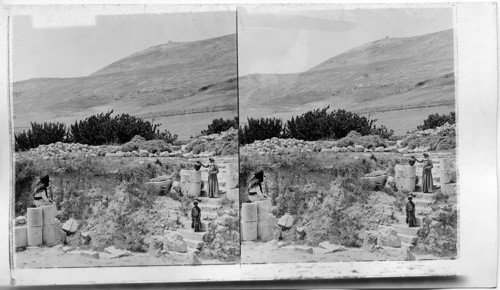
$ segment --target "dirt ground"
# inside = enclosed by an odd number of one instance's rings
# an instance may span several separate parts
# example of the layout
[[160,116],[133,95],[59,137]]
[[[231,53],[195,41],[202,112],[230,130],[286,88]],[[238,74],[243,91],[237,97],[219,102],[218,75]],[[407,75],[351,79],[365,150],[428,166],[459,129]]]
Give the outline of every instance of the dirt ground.
[[[243,242],[241,246],[241,260],[243,264],[262,263],[306,263],[329,262],[341,262],[364,261],[378,261],[399,260],[398,258],[376,253],[366,251],[361,248],[348,248],[344,251],[324,254],[311,254],[290,249],[281,248],[275,245],[270,242],[266,243],[262,242]],[[427,260],[444,259],[429,255],[416,255],[418,260]]]
[[[144,253],[134,253],[130,256],[112,259],[97,259],[59,250],[55,247],[41,247],[37,248],[30,248],[24,251],[14,253],[14,268],[48,268],[71,267],[100,267],[133,266],[158,266],[179,265],[183,265],[183,259],[181,255],[177,255],[154,257]],[[228,263],[215,260],[200,259],[203,264],[228,264]]]

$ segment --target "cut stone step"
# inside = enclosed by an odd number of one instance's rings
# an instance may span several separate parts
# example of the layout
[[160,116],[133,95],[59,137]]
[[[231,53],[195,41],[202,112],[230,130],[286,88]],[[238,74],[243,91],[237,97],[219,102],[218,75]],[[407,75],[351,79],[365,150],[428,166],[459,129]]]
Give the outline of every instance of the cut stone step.
[[203,236],[207,233],[205,232],[195,232],[191,229],[179,229],[177,232],[182,235],[184,239],[188,239],[198,241],[203,241]]
[[196,250],[201,250],[203,248],[204,244],[204,242],[203,241],[188,239],[189,238],[184,238],[184,240],[188,248],[192,248],[193,250],[198,249]]
[[[186,229],[191,229],[191,225],[192,221],[190,220],[186,220],[188,221],[183,221],[182,223]],[[201,222],[202,226],[202,231],[206,231],[208,230],[209,222],[207,221],[203,221]]]
[[199,197],[198,199],[202,201],[198,204],[201,205],[201,204],[208,205],[220,205],[222,200],[221,199],[220,195],[218,198],[217,198]]
[[217,219],[218,215],[218,213],[216,212],[206,212],[202,211],[201,215],[201,219],[202,221],[207,220],[213,220]]
[[400,236],[401,242],[412,244],[416,244],[418,241],[418,236],[414,235],[400,234],[398,233],[399,238]]
[[421,228],[419,227],[408,227],[408,225],[406,224],[393,224],[392,226],[396,231],[399,234],[397,235],[401,234],[412,235],[416,236],[418,231]]
[[431,213],[432,211],[433,210],[429,207],[425,207],[421,208],[416,208],[416,216],[420,216],[425,215],[425,216]]
[[430,200],[414,198],[413,201],[414,202],[417,209],[430,206],[429,204],[432,203],[432,200]]
[[436,195],[436,193],[426,193],[418,192],[414,192],[411,194],[415,195],[414,199],[413,199],[414,201],[418,199],[418,200],[432,202],[434,199]]
[[198,204],[203,214],[203,212],[217,212],[220,206],[217,204],[207,204],[199,203],[201,204]]
[[[404,214],[395,214],[395,216],[399,222],[400,224],[405,225],[407,226],[406,221],[406,215]],[[424,217],[416,215],[417,226],[421,227],[420,226],[424,223],[423,222]]]

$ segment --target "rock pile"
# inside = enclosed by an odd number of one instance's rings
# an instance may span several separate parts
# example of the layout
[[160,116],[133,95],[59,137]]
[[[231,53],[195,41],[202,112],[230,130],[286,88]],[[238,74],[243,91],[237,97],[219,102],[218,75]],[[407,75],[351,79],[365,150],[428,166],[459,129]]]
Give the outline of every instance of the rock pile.
[[168,144],[162,140],[146,140],[142,137],[137,135],[131,141],[120,146],[104,145],[96,146],[77,143],[66,143],[58,142],[46,145],[41,145],[28,151],[31,156],[40,156],[45,159],[55,158],[64,160],[67,159],[100,157],[182,157],[186,158],[209,157],[217,155],[232,154],[237,154],[237,130],[231,129],[222,133],[198,137],[190,142],[195,143],[203,142],[208,150],[201,152],[195,152],[189,145],[179,146]]
[[231,211],[230,213],[222,215],[218,218],[210,225],[208,230],[204,237],[205,246],[203,248],[202,253],[208,257],[211,258],[221,259],[226,261],[236,259],[240,256],[240,247],[239,218],[236,211]]
[[419,238],[419,242],[416,248],[425,252],[432,253],[442,256],[449,255],[457,255],[457,210],[456,205],[444,205],[446,206],[441,206],[427,216],[423,221],[422,227],[418,233]]
[[385,256],[394,257],[399,260],[408,261],[416,260],[415,255],[411,252],[409,247],[403,244],[402,243],[400,238],[394,228],[386,226],[379,226],[377,231],[373,230],[362,232],[363,245],[362,246],[364,250],[371,252],[375,252],[381,254]]
[[[35,156],[40,156],[45,159],[53,158],[62,159],[88,158],[95,157],[175,157],[182,156],[181,151],[166,151],[162,152],[154,149],[150,151],[141,149],[128,152],[122,151],[122,146],[115,146],[107,145],[95,146],[77,143],[67,143],[58,142],[46,145],[41,145],[38,147],[29,150],[29,154]],[[174,146],[173,148],[178,148]]]
[[268,154],[287,155],[297,153],[322,152],[330,152],[334,153],[345,152],[398,152],[398,147],[394,145],[386,147],[366,148],[360,145],[339,147],[337,141],[307,141],[290,138],[291,139],[281,139],[274,137],[274,138],[263,140],[259,140],[240,148],[241,152],[245,154],[256,154],[263,155]]

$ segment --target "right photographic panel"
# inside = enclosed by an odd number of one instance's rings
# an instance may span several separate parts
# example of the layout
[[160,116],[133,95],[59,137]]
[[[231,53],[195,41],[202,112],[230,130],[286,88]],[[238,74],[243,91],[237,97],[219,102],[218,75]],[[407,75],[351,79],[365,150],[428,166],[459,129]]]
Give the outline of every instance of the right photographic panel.
[[294,8],[262,6],[238,9],[238,49],[240,144],[240,197],[241,263],[296,263],[309,262],[446,260],[459,258],[459,212],[457,206],[455,75],[453,13],[451,6],[383,9],[356,9]]

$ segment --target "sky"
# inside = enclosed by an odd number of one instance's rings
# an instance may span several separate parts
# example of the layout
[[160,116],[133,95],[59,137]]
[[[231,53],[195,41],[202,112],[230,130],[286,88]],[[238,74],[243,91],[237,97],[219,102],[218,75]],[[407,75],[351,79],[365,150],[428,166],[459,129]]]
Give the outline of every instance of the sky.
[[46,25],[42,26],[36,25],[36,18],[29,16],[14,16],[12,20],[12,78],[14,82],[33,78],[48,77],[66,78],[86,76],[115,61],[147,48],[169,42],[187,42],[211,38],[236,33],[236,17],[235,12],[199,12],[197,13],[183,13],[113,16],[97,16],[95,20],[79,26]]
[[238,11],[238,55],[239,75],[258,74],[279,74],[303,72],[334,56],[369,42],[389,37],[407,37],[426,34],[453,28],[453,16],[451,8],[406,9],[373,9],[301,11],[273,12],[260,11],[256,13],[252,11]]

